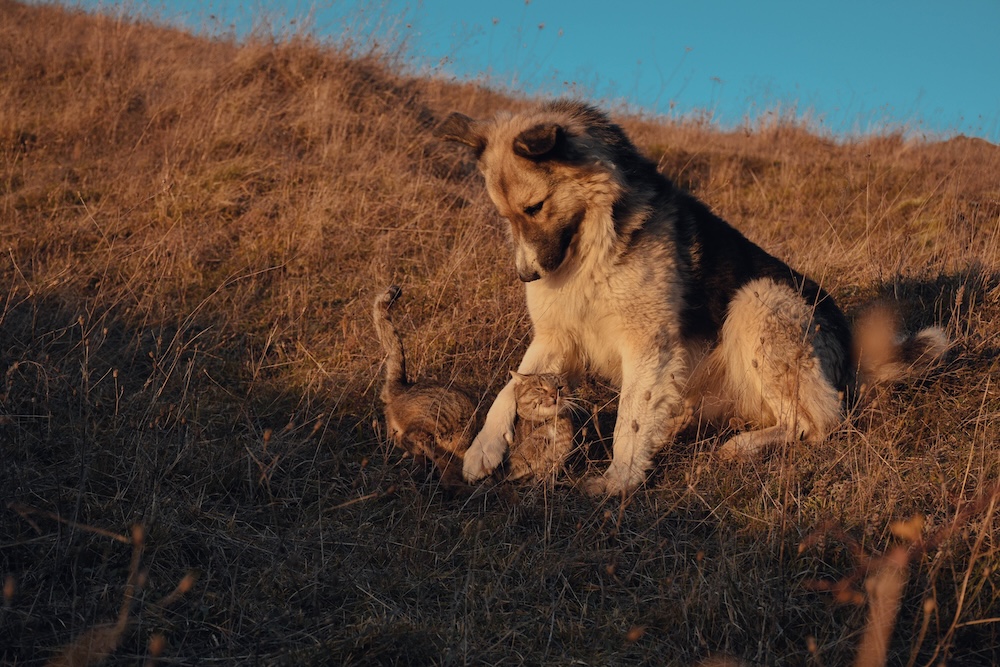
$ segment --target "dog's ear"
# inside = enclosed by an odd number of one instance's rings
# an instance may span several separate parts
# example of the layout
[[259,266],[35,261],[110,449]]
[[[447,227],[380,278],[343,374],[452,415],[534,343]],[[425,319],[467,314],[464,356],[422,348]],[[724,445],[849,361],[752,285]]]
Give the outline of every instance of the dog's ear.
[[514,140],[513,147],[515,154],[528,159],[538,159],[551,155],[564,136],[564,129],[556,123],[540,123],[520,133]]
[[441,139],[462,143],[474,149],[477,155],[481,154],[486,146],[486,140],[483,130],[483,124],[461,113],[453,112],[448,117],[434,132],[435,136]]

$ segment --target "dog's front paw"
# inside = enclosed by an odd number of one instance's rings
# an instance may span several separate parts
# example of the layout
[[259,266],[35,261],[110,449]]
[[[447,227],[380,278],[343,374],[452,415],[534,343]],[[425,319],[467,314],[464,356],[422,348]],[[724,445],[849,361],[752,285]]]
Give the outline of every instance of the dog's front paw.
[[587,479],[584,483],[584,489],[587,494],[593,496],[607,496],[627,494],[636,489],[644,480],[644,475],[641,471],[637,471],[625,466],[617,466],[613,463],[603,475]]
[[501,464],[506,448],[506,444],[512,436],[503,431],[498,437],[491,433],[487,433],[485,427],[476,437],[464,457],[463,476],[467,482],[472,483],[482,480]]

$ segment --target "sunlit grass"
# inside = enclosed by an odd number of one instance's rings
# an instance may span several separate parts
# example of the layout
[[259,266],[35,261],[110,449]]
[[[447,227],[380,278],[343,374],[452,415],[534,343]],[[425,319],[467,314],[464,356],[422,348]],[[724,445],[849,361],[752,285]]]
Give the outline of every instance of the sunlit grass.
[[[837,144],[789,121],[724,134],[703,123],[619,117],[638,144],[670,174],[765,247],[823,283],[850,313],[877,296],[900,300],[911,329],[939,323],[956,342],[946,367],[914,383],[875,389],[828,442],[734,468],[713,462],[714,434],[690,432],[661,456],[650,482],[624,505],[587,499],[570,485],[549,491],[490,484],[467,494],[447,493],[388,446],[379,419],[380,351],[366,311],[374,293],[396,282],[408,293],[396,316],[413,374],[459,380],[489,401],[525,348],[530,329],[501,226],[466,153],[435,141],[430,130],[451,109],[478,116],[525,105],[475,85],[406,77],[376,56],[357,58],[304,37],[241,43],[0,0],[0,277],[0,490],[1,662],[27,665],[54,658],[111,621],[115,629],[109,661],[131,664],[154,655],[179,662],[490,663],[685,664],[725,654],[756,663],[844,664],[854,659],[869,619],[864,581],[900,544],[924,544],[907,552],[905,584],[887,652],[892,664],[990,664],[999,644],[997,517],[989,499],[1000,473],[1000,149],[975,140],[922,143],[891,135]],[[586,425],[589,440],[611,437],[614,403],[606,387],[588,384],[581,397],[603,407],[601,418]],[[925,516],[920,539],[893,536],[894,521]],[[812,583],[847,581],[861,597],[838,598]],[[142,544],[113,539],[137,524],[145,528]],[[199,576],[185,596],[169,597],[190,571]]]

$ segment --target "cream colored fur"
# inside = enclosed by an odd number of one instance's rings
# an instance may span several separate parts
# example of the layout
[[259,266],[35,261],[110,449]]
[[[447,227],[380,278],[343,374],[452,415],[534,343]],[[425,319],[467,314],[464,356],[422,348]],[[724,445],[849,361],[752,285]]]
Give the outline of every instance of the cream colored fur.
[[[821,330],[811,304],[792,284],[761,276],[734,289],[715,341],[683,334],[685,282],[703,247],[675,237],[679,224],[668,189],[617,164],[610,153],[623,142],[592,109],[560,103],[519,115],[502,114],[488,123],[453,114],[438,132],[444,137],[474,147],[490,198],[509,224],[516,271],[525,284],[527,306],[533,326],[533,338],[519,366],[519,373],[563,373],[572,378],[589,371],[621,387],[611,463],[604,475],[590,479],[586,487],[593,493],[625,493],[642,483],[656,452],[691,418],[740,421],[750,427],[721,446],[719,456],[725,459],[753,456],[767,447],[799,439],[818,442],[831,433],[842,420],[843,398],[833,382],[850,382],[849,344],[843,335]],[[512,382],[499,392],[465,458],[463,473],[468,482],[480,480],[501,464],[516,419]],[[765,271],[779,274],[788,267],[767,256]],[[843,318],[831,304],[824,304],[826,317]]]

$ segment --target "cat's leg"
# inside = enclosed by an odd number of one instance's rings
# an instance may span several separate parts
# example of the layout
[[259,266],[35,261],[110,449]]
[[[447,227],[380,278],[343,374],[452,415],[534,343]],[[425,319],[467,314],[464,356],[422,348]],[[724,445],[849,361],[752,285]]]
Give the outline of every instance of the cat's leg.
[[[513,441],[516,406],[514,390],[514,382],[512,378],[499,393],[488,412],[482,428],[473,441],[464,458],[463,475],[466,481],[475,482],[484,478],[501,464],[509,443]],[[546,372],[559,372],[561,364],[560,355],[553,352],[558,348],[545,338],[536,336],[529,346],[518,368],[518,373],[527,374]]]
[[435,446],[433,453],[433,461],[440,474],[440,480],[443,487],[453,489],[463,485],[462,471],[463,459],[461,454],[443,447]]

